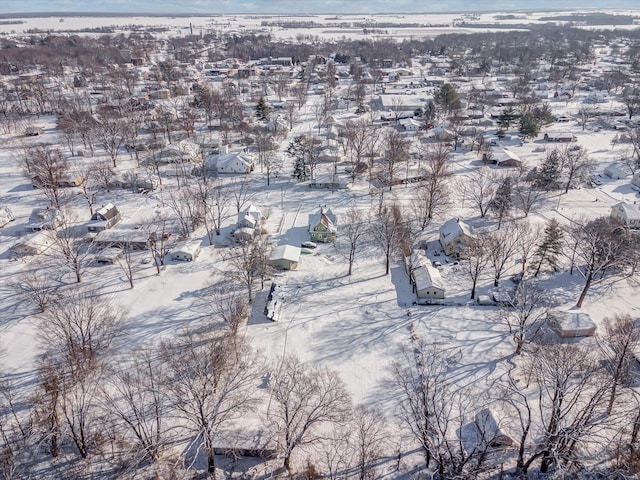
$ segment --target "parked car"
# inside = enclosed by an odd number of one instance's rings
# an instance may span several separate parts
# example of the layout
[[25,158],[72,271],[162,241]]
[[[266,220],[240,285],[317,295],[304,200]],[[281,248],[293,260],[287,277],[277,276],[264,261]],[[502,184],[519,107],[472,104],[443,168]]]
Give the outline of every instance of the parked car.
[[302,249],[303,248],[310,249],[315,249],[317,246],[317,244],[313,242],[309,241],[306,241],[301,244]]

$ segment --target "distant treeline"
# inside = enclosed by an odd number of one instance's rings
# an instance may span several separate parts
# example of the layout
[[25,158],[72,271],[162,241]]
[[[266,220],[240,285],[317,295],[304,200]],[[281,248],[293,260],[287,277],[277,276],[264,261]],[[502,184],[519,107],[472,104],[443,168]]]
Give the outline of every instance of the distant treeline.
[[313,21],[278,20],[272,21],[265,20],[261,22],[261,26],[266,27],[274,26],[291,29],[306,28],[356,28],[379,29],[412,28],[422,28],[445,27],[450,24],[432,24],[410,23],[375,22],[364,21],[360,22],[343,22],[321,23]]
[[539,21],[563,21],[584,23],[587,25],[630,25],[634,23],[634,21],[640,17],[628,15],[620,15],[603,13],[584,14],[575,14],[541,17]]
[[26,23],[26,22],[19,20],[10,20],[6,21],[0,21],[0,25],[10,25],[21,24]]

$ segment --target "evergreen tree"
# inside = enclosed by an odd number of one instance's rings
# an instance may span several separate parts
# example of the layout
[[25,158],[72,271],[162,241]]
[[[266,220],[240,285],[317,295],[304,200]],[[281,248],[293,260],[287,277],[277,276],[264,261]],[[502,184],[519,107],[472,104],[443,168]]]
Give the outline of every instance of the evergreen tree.
[[264,97],[260,97],[259,101],[256,107],[256,115],[259,120],[263,120],[264,121],[268,119],[270,108]]
[[459,95],[453,86],[447,83],[434,93],[434,103],[441,111],[444,118],[448,117],[452,113],[460,109],[461,104]]
[[517,115],[513,107],[510,106],[504,109],[498,120],[501,129],[508,130],[513,122],[517,119]]
[[535,176],[534,183],[536,187],[544,189],[548,191],[559,188],[560,180],[562,173],[562,161],[560,153],[556,148],[547,154]]
[[513,205],[512,198],[512,194],[513,186],[511,177],[506,176],[498,187],[492,203],[492,209],[498,218],[498,229],[500,229],[503,220],[509,216]]
[[529,112],[524,114],[520,117],[520,123],[519,132],[526,138],[535,138],[539,134],[540,130],[540,125],[532,113]]
[[563,233],[557,220],[552,218],[544,230],[544,236],[541,242],[537,247],[534,256],[537,266],[534,276],[538,276],[542,266],[545,262],[552,268],[555,273],[558,269],[558,263],[559,257],[562,252],[562,241]]

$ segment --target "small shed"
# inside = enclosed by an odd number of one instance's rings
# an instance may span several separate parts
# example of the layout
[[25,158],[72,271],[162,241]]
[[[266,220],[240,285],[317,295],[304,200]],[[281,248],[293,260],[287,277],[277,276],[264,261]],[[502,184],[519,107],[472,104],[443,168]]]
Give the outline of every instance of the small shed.
[[552,311],[547,314],[547,323],[552,330],[561,338],[569,338],[591,336],[595,333],[596,326],[589,314],[582,312],[556,311]]
[[5,206],[0,206],[0,228],[15,220],[9,207]]
[[301,248],[296,246],[288,245],[280,245],[274,249],[270,257],[269,262],[272,267],[283,270],[295,270],[298,266],[301,253]]
[[619,180],[628,178],[628,173],[623,170],[615,164],[611,164],[604,168],[604,174],[608,177],[614,180]]
[[190,241],[188,242],[182,243],[175,246],[171,251],[170,256],[171,260],[176,261],[194,261],[198,256],[201,250],[201,241]]

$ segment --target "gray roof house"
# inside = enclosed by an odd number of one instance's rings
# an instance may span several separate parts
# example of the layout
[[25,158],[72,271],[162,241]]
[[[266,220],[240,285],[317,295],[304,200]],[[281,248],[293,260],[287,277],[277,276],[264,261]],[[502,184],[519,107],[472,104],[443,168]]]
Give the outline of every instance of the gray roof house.
[[93,213],[90,221],[87,225],[88,232],[99,232],[110,228],[117,224],[121,219],[121,215],[117,208],[113,204],[109,203]]

